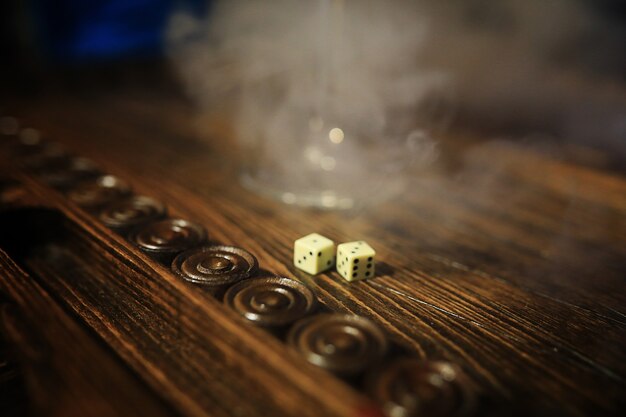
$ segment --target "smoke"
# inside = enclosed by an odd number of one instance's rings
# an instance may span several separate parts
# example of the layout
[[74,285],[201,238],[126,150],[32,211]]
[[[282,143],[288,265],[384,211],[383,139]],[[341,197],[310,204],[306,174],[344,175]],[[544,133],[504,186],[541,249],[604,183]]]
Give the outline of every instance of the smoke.
[[[181,12],[171,18],[167,50],[189,94],[198,104],[202,114],[218,111],[231,113],[236,137],[249,159],[243,161],[250,177],[285,191],[284,200],[292,203],[296,195],[327,193],[333,205],[340,194],[358,198],[392,189],[410,164],[428,167],[437,155],[436,130],[446,125],[455,109],[463,120],[486,126],[520,127],[568,137],[575,141],[611,148],[626,155],[623,139],[626,135],[626,98],[624,86],[611,77],[625,63],[619,58],[607,61],[606,57],[623,48],[624,29],[599,16],[589,2],[562,0],[548,2],[537,0],[455,0],[451,1],[369,0],[233,0],[217,2],[209,17],[201,18]],[[604,48],[602,55],[591,51]]]
[[419,59],[430,67],[445,70],[453,81],[458,108],[465,122],[469,121],[474,125],[527,131],[542,131],[555,135],[565,141],[595,146],[626,156],[626,47],[626,29],[624,18],[613,17],[601,8],[611,1],[571,0],[504,0],[496,2],[485,0],[460,0],[444,2],[422,1],[424,13],[430,17],[429,34]]
[[[350,196],[372,194],[372,184],[388,189],[387,181],[398,179],[397,173],[412,163],[419,151],[421,161],[425,161],[424,153],[433,153],[434,146],[424,130],[433,122],[442,119],[431,103],[446,92],[447,75],[442,71],[419,70],[416,63],[428,26],[414,2],[357,1],[329,0],[314,1],[280,0],[271,2],[256,0],[218,2],[210,17],[203,20],[181,13],[172,18],[169,35],[171,55],[191,96],[206,110],[227,107],[234,115],[234,125],[239,143],[255,159],[247,162],[251,177],[276,184],[295,196],[304,192],[327,194],[332,203],[333,193]],[[359,183],[368,183],[367,188],[359,190]],[[428,115],[420,120],[416,114]]]

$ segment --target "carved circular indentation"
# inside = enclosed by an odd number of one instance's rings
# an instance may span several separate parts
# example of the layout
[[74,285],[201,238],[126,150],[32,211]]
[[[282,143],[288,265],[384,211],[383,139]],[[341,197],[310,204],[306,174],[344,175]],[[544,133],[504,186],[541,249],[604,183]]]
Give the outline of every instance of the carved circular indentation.
[[95,209],[120,199],[130,194],[131,189],[126,182],[112,175],[104,175],[92,180],[82,182],[70,190],[67,195],[69,199],[81,207],[89,209]]
[[49,143],[43,140],[41,134],[38,130],[31,128],[23,128],[11,136],[16,140],[11,140],[11,146],[13,153],[19,156],[26,156],[44,152],[49,145]]
[[121,232],[129,230],[142,224],[156,220],[165,215],[166,209],[162,203],[156,200],[146,196],[134,196],[129,198],[117,201],[105,207],[99,214],[99,218],[107,227]]
[[2,116],[0,119],[0,138],[5,137],[11,137],[16,135],[19,131],[19,121],[15,117],[7,116]]
[[290,278],[270,276],[272,277],[260,277],[242,281],[234,285],[226,292],[224,301],[227,305],[247,319],[257,325],[267,327],[281,327],[292,323],[300,319],[312,311],[316,305],[316,298],[312,290],[302,283]]
[[48,185],[57,188],[66,188],[86,179],[98,176],[100,172],[94,162],[86,158],[76,157],[59,166],[45,167],[37,171],[37,178]]
[[322,314],[304,319],[295,324],[288,334],[288,343],[297,350],[310,362],[318,366],[343,375],[349,375],[361,372],[368,366],[380,360],[385,354],[387,350],[387,343],[385,335],[373,322],[360,316],[339,314]]
[[447,416],[468,416],[475,408],[474,397],[468,387],[468,381],[460,369],[456,366],[450,363],[442,361],[423,361],[407,358],[397,360],[382,369],[375,372],[368,377],[368,390],[375,400],[379,402],[389,415],[403,417],[426,416],[440,417]]
[[191,249],[180,254],[175,258],[172,264],[172,270],[187,281],[208,286],[215,290],[234,284],[252,275],[256,270],[258,266],[257,260],[253,255],[241,248],[231,246],[217,245]]
[[135,230],[130,234],[129,239],[143,251],[147,253],[155,255],[162,261],[170,261],[173,256],[178,253],[198,245],[202,243],[206,238],[206,231],[201,225],[182,219],[165,219],[144,225]]
[[51,168],[66,165],[70,159],[68,155],[62,148],[55,144],[44,143],[40,145],[22,145],[22,152],[25,152],[21,160],[22,165],[30,169]]

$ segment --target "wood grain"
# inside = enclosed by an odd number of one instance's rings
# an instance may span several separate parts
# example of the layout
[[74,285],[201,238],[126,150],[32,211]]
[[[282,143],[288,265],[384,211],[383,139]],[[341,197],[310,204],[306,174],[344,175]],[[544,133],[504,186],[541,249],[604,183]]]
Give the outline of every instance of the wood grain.
[[307,364],[300,358],[260,330],[241,325],[241,319],[200,288],[183,282],[167,269],[151,260],[123,239],[107,230],[93,218],[75,207],[69,206],[65,199],[24,177],[27,187],[50,207],[56,207],[62,211],[34,209],[5,212],[3,217],[4,243],[19,248],[14,254],[52,292],[60,298],[63,306],[75,314],[113,349],[125,362],[182,415],[196,416],[265,415],[353,415],[366,401],[341,382]]
[[2,313],[3,327],[20,365],[19,374],[25,378],[28,394],[28,411],[36,415],[67,416],[110,416],[147,415],[162,417],[177,415],[154,393],[146,390],[145,385],[118,360],[114,354],[101,345],[87,332],[73,321],[53,300],[47,292],[13,262],[4,252],[0,251],[1,292],[9,297],[13,304],[4,306]]
[[[446,138],[454,167],[439,165],[411,174],[409,190],[392,201],[350,212],[324,212],[288,207],[252,194],[238,186],[227,122],[219,121],[199,139],[190,109],[182,103],[164,98],[161,102],[124,95],[86,100],[62,96],[63,106],[52,105],[59,97],[30,103],[18,113],[74,152],[91,158],[108,171],[130,181],[136,191],[162,200],[174,215],[202,223],[216,241],[245,247],[258,257],[262,268],[281,275],[294,276],[312,285],[322,302],[334,310],[362,314],[382,326],[393,340],[418,357],[447,359],[461,365],[488,403],[496,403],[509,415],[619,415],[626,394],[626,293],[624,289],[626,262],[626,180],[621,176],[560,159],[559,149],[521,146],[512,142],[464,140],[461,147],[455,137]],[[199,379],[192,379],[194,401],[217,414],[230,414],[218,404],[239,402],[242,415],[293,414],[298,407],[319,416],[323,405],[347,416],[359,400],[327,374],[293,371],[302,365],[286,352],[270,361],[245,349],[283,352],[283,346],[259,333],[244,337],[241,325],[210,298],[169,278],[158,279],[168,274],[50,191],[33,182],[29,186],[89,232],[89,237],[72,243],[81,254],[90,252],[81,246],[97,244],[98,252],[121,251],[82,263],[83,273],[96,271],[93,280],[71,280],[43,264],[30,265],[51,278],[49,290],[101,336],[130,366],[181,410],[185,401],[150,373],[167,366],[158,357],[173,348],[167,341],[137,336],[146,322],[119,315],[129,307],[143,316],[160,304],[159,324],[166,327],[177,321],[194,335],[226,333],[237,335],[219,354],[246,356],[247,367],[225,367],[205,371],[168,368],[172,375],[218,378],[221,382],[199,389]],[[316,230],[338,242],[365,239],[375,248],[382,263],[377,279],[347,284],[334,272],[312,278],[291,266],[292,240]],[[192,304],[182,309],[184,323],[170,311],[182,298]],[[287,381],[295,387],[276,400],[272,391]],[[143,284],[129,285],[115,280],[116,273],[134,277]],[[241,388],[263,387],[258,393],[241,398]],[[149,355],[150,369],[136,363],[136,356]],[[191,350],[188,358],[203,357],[207,352]],[[100,301],[96,295],[101,291],[111,291]],[[125,297],[111,306],[118,294]],[[262,367],[260,378],[253,368]],[[218,323],[206,324],[208,316]]]

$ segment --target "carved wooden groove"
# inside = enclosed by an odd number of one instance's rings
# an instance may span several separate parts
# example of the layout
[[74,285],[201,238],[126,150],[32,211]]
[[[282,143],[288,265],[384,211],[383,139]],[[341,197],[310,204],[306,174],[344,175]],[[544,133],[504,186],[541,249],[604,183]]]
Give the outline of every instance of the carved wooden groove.
[[[488,401],[487,413],[495,401],[501,408],[495,415],[621,415],[626,374],[623,261],[626,257],[622,223],[626,194],[626,181],[615,173],[554,159],[514,146],[484,146],[465,133],[446,144],[451,154],[450,174],[435,171],[416,175],[406,193],[393,202],[352,215],[304,211],[259,198],[237,187],[234,169],[223,162],[229,154],[228,129],[216,130],[214,140],[206,144],[197,141],[188,107],[169,98],[160,102],[120,96],[108,99],[86,100],[63,97],[63,107],[49,100],[22,106],[29,120],[56,137],[64,148],[93,159],[104,170],[130,181],[135,192],[173,203],[169,215],[198,222],[208,228],[212,241],[245,248],[257,257],[263,270],[304,281],[330,310],[361,315],[373,321],[412,357],[456,363]],[[290,266],[293,239],[316,229],[337,242],[363,238],[374,245],[381,261],[377,279],[348,285],[332,272],[311,277]],[[74,264],[56,279],[41,279],[59,302],[90,328],[107,318],[126,336],[125,314],[135,314],[135,309],[115,299],[115,309],[106,309],[96,297],[100,288],[81,289],[85,276],[104,270],[116,257],[98,248],[109,262],[83,262],[84,274],[63,287]],[[111,233],[87,215],[74,213],[75,206],[19,172],[22,195],[10,190],[7,196],[13,206],[39,204],[53,205],[71,219],[80,218],[115,248],[120,244],[142,261],[129,270],[153,269],[180,292],[185,283]],[[312,388],[312,396],[354,415],[356,410],[373,410],[354,399],[354,392],[321,371],[318,391]],[[279,414],[284,408],[276,401],[253,396],[247,398],[218,395],[212,397],[215,404],[244,405],[240,415]],[[154,292],[138,290],[150,303],[161,298],[159,287],[131,274],[126,287],[114,286],[109,297],[140,288],[154,288]],[[269,343],[280,351],[285,345],[256,331],[235,313],[222,311],[235,324],[258,336],[254,343]],[[129,364],[128,345],[109,335],[103,340]],[[217,310],[221,309],[201,286],[189,286],[188,290]],[[153,374],[134,364],[130,367],[159,392]],[[168,369],[168,376],[185,379],[186,367]],[[224,380],[217,378],[192,385],[211,384],[220,394]],[[302,359],[291,357],[290,366],[307,367]],[[106,289],[120,277],[98,280]],[[93,247],[86,238],[69,246]],[[150,336],[168,338],[172,332],[150,332]],[[248,363],[268,366],[259,356]],[[295,377],[288,382],[300,386],[307,384]],[[235,366],[239,375],[255,372]],[[168,392],[166,402],[180,405]],[[347,391],[327,389],[333,384]],[[205,320],[221,320],[214,316],[203,316]],[[138,339],[135,345],[150,348]]]

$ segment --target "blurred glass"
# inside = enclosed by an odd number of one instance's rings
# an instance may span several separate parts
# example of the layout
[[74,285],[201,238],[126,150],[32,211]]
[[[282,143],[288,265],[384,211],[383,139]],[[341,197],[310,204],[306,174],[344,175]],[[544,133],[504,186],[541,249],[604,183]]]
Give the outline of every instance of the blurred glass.
[[[349,2],[337,0],[319,0],[313,10],[318,15],[312,22],[314,36],[307,30],[295,31],[296,35],[304,37],[302,49],[311,48],[307,57],[312,64],[306,70],[285,68],[284,72],[256,78],[242,86],[238,104],[238,133],[244,156],[241,174],[242,183],[251,190],[295,205],[346,209],[387,199],[403,190],[407,180],[407,170],[417,159],[424,163],[435,156],[435,144],[427,132],[437,123],[441,124],[450,113],[446,98],[445,76],[417,71],[406,56],[397,56],[412,48],[387,51],[386,46],[403,40],[387,32],[397,21],[394,10],[382,2]],[[306,26],[296,12],[293,24]]]
[[[343,114],[343,108],[329,99],[323,117],[305,103],[296,102],[291,102],[284,110],[272,115],[272,120],[266,128],[239,136],[243,152],[241,175],[242,184],[251,190],[280,200],[287,204],[344,209],[385,200],[401,192],[405,188],[409,167],[418,159],[423,162],[432,160],[436,154],[435,143],[424,130],[393,128],[389,125],[373,126],[376,122],[365,115],[360,123]],[[266,126],[265,121],[260,121],[256,126]],[[411,108],[401,110],[408,113]]]

